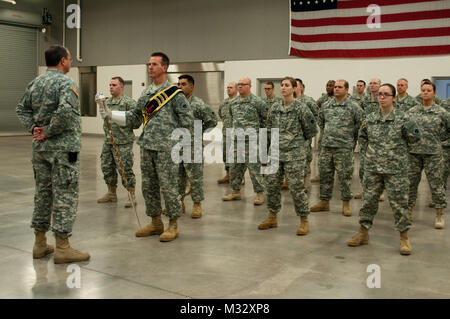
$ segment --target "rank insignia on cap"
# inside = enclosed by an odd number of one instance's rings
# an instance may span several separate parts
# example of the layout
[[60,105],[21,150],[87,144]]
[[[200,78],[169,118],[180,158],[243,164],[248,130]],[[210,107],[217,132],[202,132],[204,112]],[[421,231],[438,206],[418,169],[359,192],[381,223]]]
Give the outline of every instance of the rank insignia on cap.
[[79,96],[79,92],[78,94],[77,90],[75,86],[72,86],[72,90],[75,94],[78,98]]

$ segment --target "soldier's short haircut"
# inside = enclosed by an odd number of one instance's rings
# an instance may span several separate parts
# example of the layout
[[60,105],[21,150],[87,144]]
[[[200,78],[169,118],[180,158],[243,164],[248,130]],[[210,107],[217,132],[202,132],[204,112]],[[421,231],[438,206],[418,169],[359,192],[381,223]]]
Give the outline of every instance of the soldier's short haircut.
[[152,53],[151,57],[161,57],[162,61],[162,65],[168,67],[170,62],[168,56],[165,54],[161,52],[155,52],[153,53]]
[[405,78],[401,78],[397,80],[399,81],[403,80],[404,81],[408,84],[408,80]]
[[66,48],[62,46],[57,45],[53,45],[46,49],[45,54],[45,56],[46,66],[50,67],[57,66],[63,57],[67,58],[68,54],[68,52]]
[[112,80],[118,80],[124,87],[125,83],[124,80],[120,76],[119,76],[112,77]]
[[333,86],[335,84],[335,80],[329,80],[328,79],[327,84],[329,83],[333,83]]
[[357,83],[360,82],[361,82],[365,85],[363,86],[366,86],[366,82],[363,80],[358,80]]
[[194,85],[195,83],[194,79],[191,75],[185,74],[182,75],[178,77],[179,80],[184,79],[186,79],[190,84]]
[[428,81],[424,81],[422,85],[421,86],[422,89],[422,86],[427,85],[431,85],[433,88],[433,92],[436,92],[436,87],[434,83],[432,83],[429,79]]
[[271,81],[269,81],[264,84],[268,85],[271,85],[272,88],[274,88],[274,83]]
[[390,88],[391,90],[391,92],[395,98],[396,94],[396,89],[392,84],[388,83],[385,83],[381,85],[380,88],[384,86],[386,86]]
[[347,81],[343,79],[339,79],[337,80],[336,81],[336,82],[340,81],[344,81],[344,88],[349,89],[349,85],[348,81]]

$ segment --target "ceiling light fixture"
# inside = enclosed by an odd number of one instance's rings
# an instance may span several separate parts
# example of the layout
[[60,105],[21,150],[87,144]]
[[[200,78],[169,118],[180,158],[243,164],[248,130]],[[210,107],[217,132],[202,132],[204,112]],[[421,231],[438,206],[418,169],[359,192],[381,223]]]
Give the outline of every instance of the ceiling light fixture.
[[14,5],[16,4],[16,1],[12,0],[1,0],[1,1],[10,3]]

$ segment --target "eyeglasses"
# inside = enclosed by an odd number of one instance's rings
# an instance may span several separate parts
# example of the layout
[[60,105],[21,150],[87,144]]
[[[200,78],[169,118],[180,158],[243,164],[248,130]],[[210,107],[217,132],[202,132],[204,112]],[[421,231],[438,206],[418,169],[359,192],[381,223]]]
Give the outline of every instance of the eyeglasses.
[[380,98],[386,98],[389,97],[394,95],[390,94],[379,93],[378,96]]
[[250,85],[248,83],[238,83],[238,86],[243,86]]

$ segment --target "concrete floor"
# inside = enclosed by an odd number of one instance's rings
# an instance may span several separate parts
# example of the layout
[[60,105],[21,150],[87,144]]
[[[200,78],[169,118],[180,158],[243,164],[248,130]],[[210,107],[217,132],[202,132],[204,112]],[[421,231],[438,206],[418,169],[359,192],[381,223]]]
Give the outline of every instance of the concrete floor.
[[[345,241],[358,231],[358,212],[362,200],[351,200],[353,217],[342,217],[338,188],[336,184],[330,212],[312,213],[310,217],[310,234],[302,237],[295,235],[300,220],[294,214],[292,199],[287,191],[283,191],[283,207],[279,217],[279,228],[262,231],[257,229],[257,224],[267,216],[266,206],[255,207],[253,203],[254,195],[248,173],[242,201],[223,203],[220,197],[229,190],[228,185],[218,185],[216,180],[223,175],[223,164],[205,164],[205,200],[203,204],[204,216],[198,220],[190,219],[191,199],[186,200],[187,214],[179,219],[180,237],[171,243],[160,243],[158,236],[137,239],[134,235],[137,223],[133,210],[122,208],[127,196],[123,187],[118,188],[118,204],[97,204],[95,200],[107,191],[102,176],[99,157],[103,139],[98,136],[82,136],[80,191],[78,213],[71,241],[73,247],[90,252],[91,261],[79,263],[81,276],[80,288],[69,288],[66,283],[74,277],[67,265],[54,265],[52,256],[34,261],[31,255],[34,237],[30,224],[33,207],[34,183],[31,162],[31,136],[16,137],[0,137],[0,256],[0,298],[290,298],[450,298],[450,240],[448,227],[443,230],[434,230],[434,210],[426,206],[431,196],[425,178],[421,181],[414,225],[409,234],[413,252],[409,257],[399,255],[399,234],[395,230],[393,216],[387,201],[382,202],[372,230],[369,245],[355,248],[348,247]],[[144,203],[140,188],[139,148],[135,146],[135,170],[138,182],[137,209],[141,222],[146,225],[149,221],[144,212]],[[367,288],[367,280],[371,273],[366,270],[371,263],[380,266],[381,288]],[[311,184],[310,205],[318,201],[319,184]],[[353,192],[360,191],[359,179],[354,175]],[[51,244],[55,240],[48,232]],[[356,160],[355,175],[359,168]],[[162,217],[167,226],[168,218]]]

